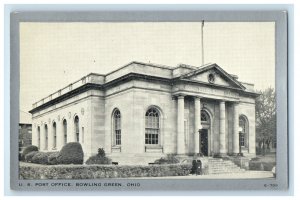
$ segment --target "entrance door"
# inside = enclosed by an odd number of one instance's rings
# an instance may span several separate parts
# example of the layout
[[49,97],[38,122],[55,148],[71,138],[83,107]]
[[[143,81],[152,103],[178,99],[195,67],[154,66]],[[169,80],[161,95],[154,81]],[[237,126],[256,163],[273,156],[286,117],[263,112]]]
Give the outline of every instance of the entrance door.
[[200,141],[201,139],[200,144],[201,144],[200,147],[202,149],[200,149],[204,156],[208,156],[208,129],[202,129],[200,133],[201,134]]

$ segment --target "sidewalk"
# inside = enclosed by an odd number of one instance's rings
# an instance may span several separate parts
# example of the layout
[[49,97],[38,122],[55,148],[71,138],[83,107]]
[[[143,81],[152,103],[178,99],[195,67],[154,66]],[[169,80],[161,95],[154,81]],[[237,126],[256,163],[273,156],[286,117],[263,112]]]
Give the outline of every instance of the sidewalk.
[[221,174],[199,175],[177,176],[157,177],[131,177],[131,179],[272,179],[273,177],[273,176],[272,172],[268,171],[248,171],[241,173]]

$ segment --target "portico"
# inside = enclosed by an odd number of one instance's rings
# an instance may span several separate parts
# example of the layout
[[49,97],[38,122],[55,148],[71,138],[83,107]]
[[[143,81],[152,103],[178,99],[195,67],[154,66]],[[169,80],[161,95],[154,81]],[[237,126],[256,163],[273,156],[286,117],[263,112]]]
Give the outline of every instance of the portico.
[[[185,132],[184,121],[188,120],[184,118],[184,108],[185,96],[189,99],[193,99],[194,103],[194,122],[193,143],[194,141],[193,149],[194,149],[193,153],[196,155],[202,155],[211,156],[211,151],[210,149],[211,145],[212,139],[211,134],[215,134],[218,135],[218,145],[219,147],[218,152],[213,152],[222,156],[226,156],[229,152],[229,147],[225,144],[229,140],[226,128],[232,125],[232,148],[231,146],[232,152],[230,153],[235,155],[239,153],[239,109],[238,111],[239,101],[227,101],[233,108],[231,124],[229,124],[226,114],[226,102],[222,99],[209,99],[205,98],[207,102],[211,100],[217,102],[218,102],[219,112],[219,117],[215,117],[215,119],[208,119],[213,120],[218,119],[218,122],[213,122],[220,125],[218,133],[212,132],[211,124],[213,121],[203,126],[201,120],[204,114],[200,112],[206,112],[208,111],[202,110],[203,106],[201,102],[202,97],[198,96],[192,96],[181,94],[176,97],[177,99],[177,154],[181,155],[188,154],[192,154],[185,147],[185,143],[184,130]],[[206,153],[202,152],[203,147],[200,145],[202,144],[206,145],[208,149]],[[203,128],[206,135],[202,141],[201,135],[203,135]],[[204,117],[211,118],[208,114]]]

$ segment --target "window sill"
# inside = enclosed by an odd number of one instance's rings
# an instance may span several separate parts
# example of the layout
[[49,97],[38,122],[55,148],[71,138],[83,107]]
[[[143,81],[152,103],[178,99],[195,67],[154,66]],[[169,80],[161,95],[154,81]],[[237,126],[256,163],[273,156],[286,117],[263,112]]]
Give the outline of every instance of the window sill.
[[152,145],[154,146],[148,145],[150,146],[145,146],[145,152],[154,153],[163,153],[163,147],[159,145]]
[[121,146],[112,146],[111,150],[113,154],[114,153],[120,153],[121,151]]

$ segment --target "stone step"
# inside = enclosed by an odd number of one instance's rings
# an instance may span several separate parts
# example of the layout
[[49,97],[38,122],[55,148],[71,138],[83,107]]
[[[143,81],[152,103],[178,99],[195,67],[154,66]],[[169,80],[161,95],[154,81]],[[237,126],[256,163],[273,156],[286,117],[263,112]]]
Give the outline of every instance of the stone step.
[[208,161],[208,173],[211,174],[226,174],[235,173],[239,173],[246,172],[244,171],[246,170],[242,169],[231,161],[229,160],[224,160],[221,158],[209,158]]

